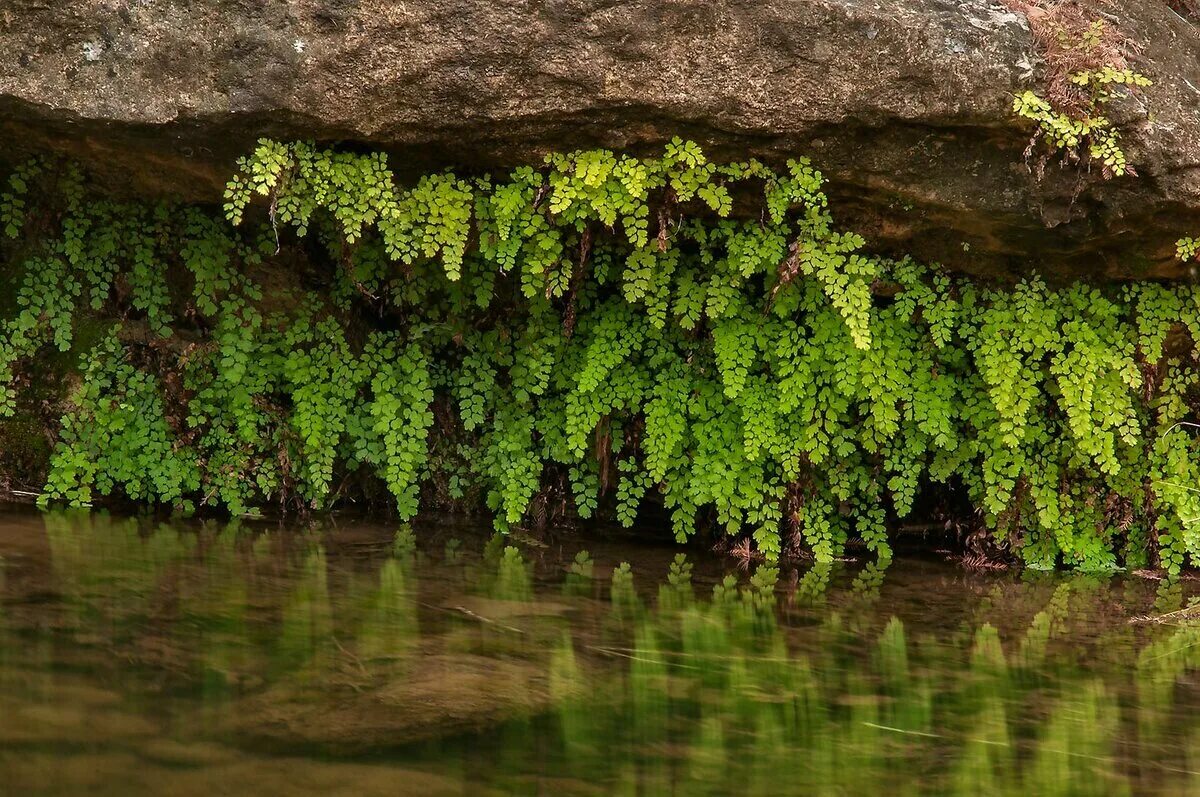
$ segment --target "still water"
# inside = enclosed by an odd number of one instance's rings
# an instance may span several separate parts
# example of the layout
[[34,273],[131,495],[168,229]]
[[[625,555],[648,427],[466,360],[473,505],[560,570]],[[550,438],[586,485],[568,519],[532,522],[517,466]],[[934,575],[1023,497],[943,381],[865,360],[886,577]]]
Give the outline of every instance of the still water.
[[292,528],[119,519],[87,514],[42,515],[0,511],[0,792],[6,795],[283,794],[492,795],[1061,794],[1200,793],[1200,628],[1181,615],[1152,623],[1130,620],[1183,608],[1196,585],[1143,579],[968,573],[951,564],[919,560],[899,561],[884,574],[862,569],[745,569],[707,554],[608,542],[540,545],[489,535],[481,527],[426,524],[413,529],[341,523]]

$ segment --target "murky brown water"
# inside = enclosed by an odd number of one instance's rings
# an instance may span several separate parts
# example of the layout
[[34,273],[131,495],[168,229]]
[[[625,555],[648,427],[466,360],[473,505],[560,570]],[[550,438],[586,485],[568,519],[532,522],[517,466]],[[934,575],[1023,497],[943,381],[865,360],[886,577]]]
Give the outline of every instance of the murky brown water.
[[1200,624],[1135,624],[1129,618],[1184,607],[1192,584],[1040,575],[971,575],[941,563],[908,560],[880,575],[860,569],[740,572],[724,561],[668,549],[607,544],[538,547],[490,536],[479,527],[422,525],[411,531],[357,524],[286,529],[195,523],[165,524],[84,514],[41,515],[0,511],[0,793],[18,795],[408,794],[421,795],[556,794],[1079,794],[1200,792]]

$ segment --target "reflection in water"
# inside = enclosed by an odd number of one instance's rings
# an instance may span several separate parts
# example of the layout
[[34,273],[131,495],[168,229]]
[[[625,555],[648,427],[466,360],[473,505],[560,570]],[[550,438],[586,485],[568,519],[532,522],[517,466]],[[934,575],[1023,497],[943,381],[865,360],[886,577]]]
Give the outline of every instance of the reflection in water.
[[652,549],[601,545],[591,551],[530,548],[448,527],[400,531],[357,525],[280,531],[210,523],[166,525],[84,514],[0,515],[0,781],[15,794],[208,794],[233,787],[241,793],[584,794],[1105,794],[1200,791],[1200,623],[1130,623],[1132,616],[1176,611],[1188,605],[1184,584],[1042,575],[973,577],[937,563],[897,563],[889,570],[725,573],[721,562]]

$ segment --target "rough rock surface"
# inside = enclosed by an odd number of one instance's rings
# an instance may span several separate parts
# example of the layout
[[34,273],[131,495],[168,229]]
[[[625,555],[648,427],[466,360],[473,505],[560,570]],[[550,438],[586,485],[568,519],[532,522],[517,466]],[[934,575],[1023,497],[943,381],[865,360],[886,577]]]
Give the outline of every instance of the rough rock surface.
[[1022,161],[1031,130],[1010,112],[1013,92],[1038,85],[1043,68],[1025,17],[987,0],[281,0],[9,0],[0,7],[0,160],[45,147],[68,152],[123,189],[215,200],[235,158],[262,135],[364,143],[390,148],[398,169],[499,167],[527,162],[546,150],[595,145],[643,150],[679,134],[697,139],[716,155],[783,158],[805,152],[830,176],[839,216],[885,250],[906,251],[967,270],[1118,277],[1183,274],[1172,256],[1176,238],[1200,229],[1200,29],[1158,0],[1114,1],[1100,10],[1144,50],[1134,66],[1156,81],[1143,97],[1113,109],[1125,128],[1125,149],[1141,175],[1110,180],[1055,168],[1038,181]]

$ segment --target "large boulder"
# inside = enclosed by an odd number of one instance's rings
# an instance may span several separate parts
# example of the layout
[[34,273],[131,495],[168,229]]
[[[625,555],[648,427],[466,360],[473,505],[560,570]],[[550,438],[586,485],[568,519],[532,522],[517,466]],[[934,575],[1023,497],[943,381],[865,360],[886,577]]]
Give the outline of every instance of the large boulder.
[[1041,57],[1024,15],[985,0],[406,0],[77,0],[11,0],[0,13],[0,159],[50,147],[82,161],[118,190],[216,201],[235,158],[262,135],[375,145],[394,151],[393,166],[409,173],[450,165],[471,170],[529,163],[547,150],[599,145],[645,151],[677,134],[696,139],[717,157],[810,155],[829,177],[839,216],[884,250],[903,251],[969,271],[1021,273],[1035,268],[1053,276],[1181,276],[1186,268],[1173,258],[1175,239],[1200,229],[1200,30],[1161,0],[1134,0],[1097,9],[1143,51],[1134,66],[1156,82],[1142,97],[1117,105],[1127,153],[1141,175],[1107,180],[1076,168],[1052,169],[1039,180],[1022,158],[1031,129],[1011,112],[1013,94],[1042,80]]

